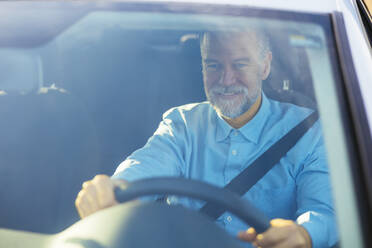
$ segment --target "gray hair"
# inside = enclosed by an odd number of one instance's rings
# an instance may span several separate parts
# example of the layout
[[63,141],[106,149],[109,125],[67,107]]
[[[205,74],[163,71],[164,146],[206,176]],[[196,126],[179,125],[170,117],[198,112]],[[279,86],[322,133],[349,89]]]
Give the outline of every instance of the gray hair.
[[[271,51],[269,38],[265,31],[261,29],[253,28],[246,28],[245,30],[239,31],[232,31],[234,32],[238,33],[251,32],[253,31],[255,33],[258,40],[258,47],[260,54],[261,58],[265,58],[266,54]],[[204,40],[207,34],[215,32],[216,31],[204,31],[206,32],[201,32],[199,35],[200,46],[202,57],[204,53],[203,44]],[[215,33],[221,33],[225,31],[223,31],[218,31]],[[231,32],[231,31],[227,31],[227,32]]]

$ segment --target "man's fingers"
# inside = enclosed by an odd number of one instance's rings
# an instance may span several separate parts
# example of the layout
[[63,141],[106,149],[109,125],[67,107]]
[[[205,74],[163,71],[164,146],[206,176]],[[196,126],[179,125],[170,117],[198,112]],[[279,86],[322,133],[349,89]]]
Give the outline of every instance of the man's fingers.
[[244,241],[249,242],[253,242],[256,238],[256,234],[257,236],[255,229],[251,227],[247,231],[243,231],[238,233],[238,238]]
[[87,203],[89,203],[89,207],[91,211],[96,211],[99,209],[100,209],[98,196],[97,193],[96,186],[90,181],[86,182],[84,182],[82,186],[83,191],[85,194],[84,193],[84,198]]
[[93,208],[92,210],[90,202],[87,199],[85,195],[84,195],[82,191],[78,194],[76,201],[75,200],[75,205],[78,211],[79,215],[81,218],[85,218],[86,217],[92,213],[93,213]]
[[284,248],[297,247],[301,247],[299,246],[293,246],[293,243],[290,241],[285,239],[278,243],[267,246],[262,246],[257,243],[256,245],[255,243],[256,247],[265,248]]
[[83,218],[99,210],[118,204],[119,203],[115,200],[114,191],[114,184],[117,181],[122,181],[118,180],[114,181],[109,177],[105,175],[98,175],[93,179],[82,184],[82,188],[77,197],[75,203],[78,212],[81,218]]
[[273,227],[278,227],[293,226],[291,225],[296,224],[291,220],[289,220],[277,218],[278,219],[273,219],[270,221],[270,225]]
[[80,217],[80,218],[84,218],[85,214],[85,212],[82,205],[82,201],[80,195],[79,197],[80,191],[75,201],[75,206],[77,210]]
[[291,233],[291,231],[286,227],[277,228],[275,227],[271,227],[269,230],[261,234],[258,234],[256,240],[257,245],[262,247],[271,246],[279,243],[286,239]]
[[301,241],[299,241],[296,236],[297,235],[293,235],[293,236],[286,239],[284,239],[277,243],[268,245],[263,245],[258,242],[255,245],[259,247],[266,248],[281,248],[298,247],[300,248],[305,247],[309,247],[310,248],[312,246],[306,246],[306,244]]
[[110,207],[114,205],[119,204],[118,203],[115,198],[114,193],[114,186],[110,178],[102,176],[103,175],[97,175],[92,181],[95,186],[97,196],[98,204],[100,209]]
[[276,219],[271,222],[271,226],[266,232],[257,235],[255,242],[259,247],[281,248],[282,247],[308,247],[308,242],[301,231],[301,226],[290,220]]

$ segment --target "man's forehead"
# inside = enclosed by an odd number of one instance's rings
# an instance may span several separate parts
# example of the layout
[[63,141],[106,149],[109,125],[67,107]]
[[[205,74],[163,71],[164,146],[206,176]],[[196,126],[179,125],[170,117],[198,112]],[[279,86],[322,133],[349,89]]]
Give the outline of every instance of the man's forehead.
[[205,41],[222,42],[230,41],[231,42],[245,40],[249,41],[253,39],[255,40],[257,36],[256,31],[252,30],[247,30],[249,31],[232,31],[206,32],[204,33],[204,37]]
[[226,32],[206,32],[203,37],[201,44],[204,51],[213,50],[213,52],[222,51],[227,51],[231,50],[236,52],[241,51],[243,52],[257,46],[258,44],[257,36],[255,31],[233,32],[228,31]]

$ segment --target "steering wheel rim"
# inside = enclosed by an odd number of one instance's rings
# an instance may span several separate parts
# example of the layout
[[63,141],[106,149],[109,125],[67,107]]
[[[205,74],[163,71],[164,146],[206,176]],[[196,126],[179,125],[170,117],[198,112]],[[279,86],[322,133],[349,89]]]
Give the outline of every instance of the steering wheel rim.
[[123,203],[144,196],[160,194],[176,195],[190,197],[197,199],[202,200],[216,204],[222,207],[242,220],[248,225],[254,227],[257,232],[261,233],[267,230],[270,226],[270,222],[269,218],[249,202],[243,199],[237,194],[226,189],[215,186],[205,182],[195,180],[172,177],[159,177],[155,178],[143,179],[131,182],[123,190],[119,187],[115,188],[115,197],[118,202]]

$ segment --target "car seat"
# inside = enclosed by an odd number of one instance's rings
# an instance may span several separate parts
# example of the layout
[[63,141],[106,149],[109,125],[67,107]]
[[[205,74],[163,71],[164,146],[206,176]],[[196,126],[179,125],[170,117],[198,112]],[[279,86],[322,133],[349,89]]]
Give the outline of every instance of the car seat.
[[0,55],[0,88],[3,93],[0,96],[0,227],[47,233],[52,233],[60,231],[75,222],[78,218],[74,205],[74,200],[81,187],[81,183],[96,174],[99,166],[99,150],[95,131],[83,106],[77,98],[53,84],[47,85],[43,82],[43,69],[40,55],[27,50],[1,50]]

